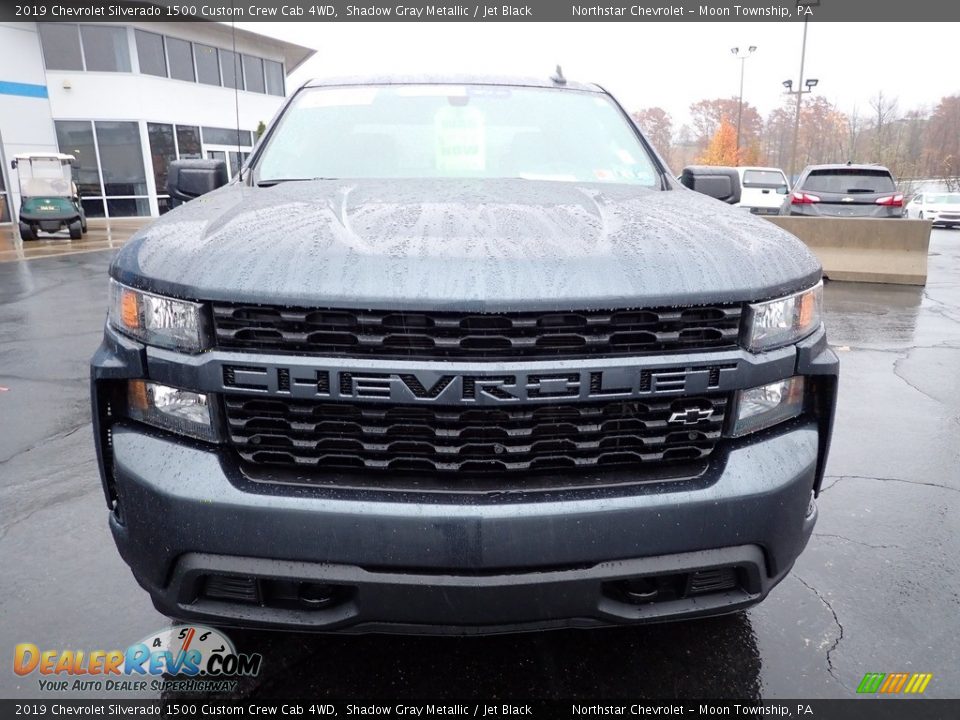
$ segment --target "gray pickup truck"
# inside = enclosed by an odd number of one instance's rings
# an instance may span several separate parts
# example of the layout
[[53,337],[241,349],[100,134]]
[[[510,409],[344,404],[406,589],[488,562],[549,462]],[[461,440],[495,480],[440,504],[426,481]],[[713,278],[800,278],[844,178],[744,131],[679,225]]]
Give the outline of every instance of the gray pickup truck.
[[[159,610],[174,618],[226,625],[320,630],[468,633],[635,623],[730,613],[760,601],[787,574],[811,535],[834,415],[838,367],[821,322],[821,266],[798,240],[769,223],[680,185],[616,101],[600,87],[565,79],[351,78],[308,83],[287,99],[238,178],[224,186],[223,167],[201,161],[177,163],[169,181],[174,197],[196,197],[142,230],[118,253],[110,269],[110,307],[102,344],[92,359],[92,400],[97,449],[112,532],[120,552]],[[701,189],[721,198],[732,188],[722,175],[700,178]]]

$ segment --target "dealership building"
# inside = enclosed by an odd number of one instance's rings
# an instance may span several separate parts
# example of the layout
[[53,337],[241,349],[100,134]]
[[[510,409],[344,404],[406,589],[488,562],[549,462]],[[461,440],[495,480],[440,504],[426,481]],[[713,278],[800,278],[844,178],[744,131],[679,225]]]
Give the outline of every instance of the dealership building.
[[284,99],[287,75],[315,52],[308,48],[221,24],[203,22],[165,23],[93,24],[0,22],[0,223],[11,221],[19,204],[17,171],[11,168],[12,157],[26,152],[65,153],[75,156],[74,174],[87,217],[157,216],[170,208],[164,184],[168,162],[178,158],[209,158],[226,160],[231,178],[252,148],[259,125],[268,123]]

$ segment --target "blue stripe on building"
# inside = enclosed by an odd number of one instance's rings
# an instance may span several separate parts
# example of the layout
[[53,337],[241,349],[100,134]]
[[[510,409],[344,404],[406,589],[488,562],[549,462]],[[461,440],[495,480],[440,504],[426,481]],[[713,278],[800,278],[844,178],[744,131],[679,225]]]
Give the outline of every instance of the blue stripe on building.
[[11,95],[27,97],[44,98],[48,97],[47,87],[45,85],[11,82],[0,80],[0,95]]

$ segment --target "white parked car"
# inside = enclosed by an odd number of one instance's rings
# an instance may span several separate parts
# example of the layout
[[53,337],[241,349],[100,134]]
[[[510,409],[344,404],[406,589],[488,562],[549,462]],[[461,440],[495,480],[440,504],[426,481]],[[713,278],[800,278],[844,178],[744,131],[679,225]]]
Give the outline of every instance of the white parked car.
[[741,185],[741,198],[737,206],[749,209],[751,213],[763,215],[778,215],[785,196],[789,193],[789,184],[783,171],[779,168],[761,167],[737,167]]
[[909,218],[931,220],[934,225],[941,225],[947,227],[953,227],[960,226],[960,193],[928,192],[918,193],[907,205],[905,214]]

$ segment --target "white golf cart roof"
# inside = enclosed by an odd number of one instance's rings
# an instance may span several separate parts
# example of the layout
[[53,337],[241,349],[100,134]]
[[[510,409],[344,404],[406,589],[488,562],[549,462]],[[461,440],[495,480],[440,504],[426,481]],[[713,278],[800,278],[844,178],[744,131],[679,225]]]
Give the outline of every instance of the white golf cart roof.
[[39,153],[27,153],[15,155],[14,158],[17,161],[28,161],[36,159],[41,160],[47,159],[54,160],[66,161],[71,163],[75,161],[75,157],[71,155],[59,153]]

